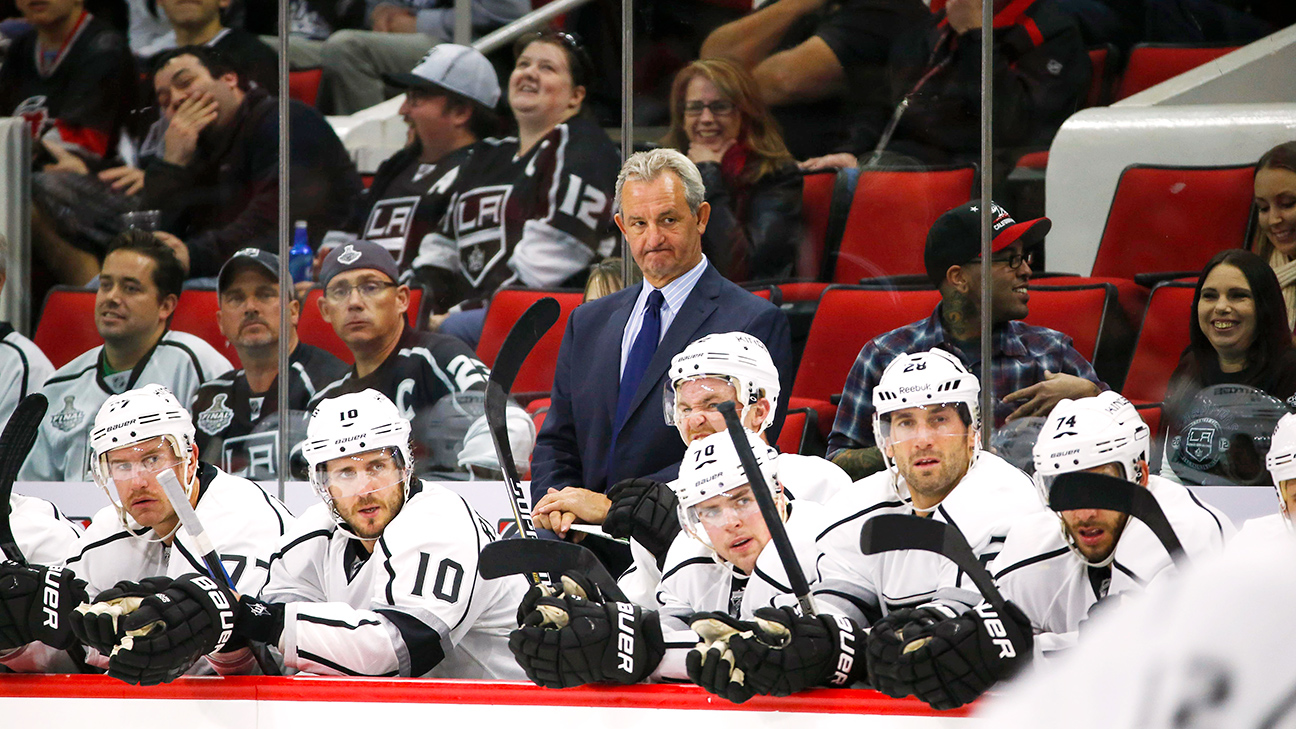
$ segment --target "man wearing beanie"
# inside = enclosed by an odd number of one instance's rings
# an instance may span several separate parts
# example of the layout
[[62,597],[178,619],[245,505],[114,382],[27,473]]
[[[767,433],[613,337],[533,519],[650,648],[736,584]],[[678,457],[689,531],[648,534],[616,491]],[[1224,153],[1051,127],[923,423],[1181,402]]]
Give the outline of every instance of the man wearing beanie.
[[992,387],[995,398],[994,417],[996,425],[1022,417],[1046,415],[1060,399],[1089,397],[1107,388],[1065,333],[1021,322],[1028,314],[1031,249],[1043,241],[1052,224],[1047,217],[1017,223],[1001,206],[992,203],[992,251],[988,284],[991,288],[992,361],[989,376],[984,375],[980,355],[981,312],[980,307],[984,265],[980,258],[980,201],[973,201],[947,211],[930,227],[924,256],[928,277],[941,293],[941,301],[929,317],[876,337],[862,348],[847,378],[828,446],[829,458],[857,480],[885,467],[872,433],[872,394],[885,366],[898,355],[941,347],[955,354],[984,385]]

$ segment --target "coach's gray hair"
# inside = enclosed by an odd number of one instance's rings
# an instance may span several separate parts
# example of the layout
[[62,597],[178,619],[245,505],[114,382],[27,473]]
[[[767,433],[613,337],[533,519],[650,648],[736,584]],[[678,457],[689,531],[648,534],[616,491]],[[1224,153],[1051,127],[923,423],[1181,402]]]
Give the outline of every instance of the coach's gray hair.
[[705,187],[698,169],[695,164],[679,151],[669,148],[659,148],[632,154],[623,165],[617,179],[614,206],[615,211],[621,211],[622,191],[626,181],[648,182],[656,179],[665,171],[671,171],[680,179],[684,186],[685,199],[692,214],[696,216],[705,198]]

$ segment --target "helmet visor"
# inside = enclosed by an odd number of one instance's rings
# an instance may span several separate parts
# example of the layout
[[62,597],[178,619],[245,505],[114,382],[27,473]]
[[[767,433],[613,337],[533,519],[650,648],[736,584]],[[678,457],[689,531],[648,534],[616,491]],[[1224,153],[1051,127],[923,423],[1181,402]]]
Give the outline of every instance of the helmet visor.
[[734,402],[740,415],[743,407],[738,398],[738,387],[735,381],[730,378],[714,375],[703,375],[697,377],[682,379],[665,385],[663,389],[663,412],[667,425],[678,426],[684,423],[692,416],[700,414],[709,419],[714,418],[723,430],[723,418],[717,407],[724,402]]
[[319,464],[312,470],[312,482],[317,491],[326,502],[337,500],[358,498],[403,483],[408,477],[407,469],[398,449],[389,447],[336,458]]
[[940,438],[959,437],[966,438],[969,434],[970,413],[965,403],[942,403],[929,405],[910,407],[879,416],[879,427],[882,439],[887,444],[891,445],[924,438]]

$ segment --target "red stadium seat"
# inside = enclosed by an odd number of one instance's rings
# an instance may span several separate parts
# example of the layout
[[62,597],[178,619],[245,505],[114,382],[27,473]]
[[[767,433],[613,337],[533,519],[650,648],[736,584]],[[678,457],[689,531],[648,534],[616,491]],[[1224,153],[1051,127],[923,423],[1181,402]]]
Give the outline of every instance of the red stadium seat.
[[491,301],[477,348],[477,354],[486,365],[492,366],[505,338],[518,318],[533,302],[545,297],[552,297],[558,300],[561,310],[559,319],[540,341],[520,369],[512,389],[516,393],[546,393],[551,390],[558,352],[569,315],[582,301],[582,293],[568,290],[556,291],[505,288],[497,291]]
[[1124,170],[1118,182],[1092,271],[1092,276],[1133,279],[1137,273],[1200,270],[1218,251],[1243,246],[1252,202],[1254,165],[1219,167],[1167,167],[1132,165]]
[[1085,101],[1085,108],[1106,105],[1110,94],[1112,62],[1115,52],[1115,47],[1109,44],[1101,47],[1088,49],[1088,54],[1091,64],[1091,80]]
[[841,243],[836,253],[831,280],[837,283],[855,283],[865,278],[895,275],[924,273],[923,253],[928,230],[940,215],[972,198],[976,179],[976,168],[971,165],[946,169],[918,169],[876,168],[860,170]]
[[242,367],[237,351],[228,341],[220,330],[217,319],[219,304],[217,291],[209,289],[186,289],[181,294],[177,308],[171,322],[171,329],[192,334],[201,338],[228,359],[235,368]]
[[1136,44],[1131,49],[1129,58],[1121,77],[1114,100],[1121,100],[1216,59],[1237,49],[1237,46],[1212,46],[1165,44]]
[[818,428],[818,414],[815,409],[808,407],[788,409],[778,440],[775,445],[781,453],[796,453],[804,455],[819,455],[810,452],[810,443],[815,436]]
[[1123,394],[1136,405],[1161,402],[1165,395],[1170,376],[1189,341],[1189,332],[1195,321],[1191,306],[1196,283],[1172,281],[1160,284],[1153,289],[1139,333],[1130,368],[1123,387]]
[[1024,321],[1029,324],[1051,328],[1064,333],[1072,338],[1074,349],[1093,363],[1102,335],[1104,322],[1109,312],[1109,308],[1116,299],[1116,287],[1108,282],[1076,285],[1030,286],[1029,314]]
[[803,176],[802,216],[805,224],[805,235],[799,250],[795,275],[804,280],[824,280],[825,251],[836,249],[840,241],[858,172],[853,170],[830,170],[808,173]]
[[862,347],[878,335],[930,316],[941,296],[934,290],[902,291],[876,288],[832,286],[823,293],[813,319],[789,400],[789,408],[810,407],[817,411],[820,431],[826,435],[831,431],[837,408],[832,401],[842,390],[849,371]]
[[[354,357],[343,341],[338,337],[330,324],[324,320],[319,308],[319,302],[324,291],[317,287],[310,290],[302,307],[298,327],[298,334],[300,341],[319,347],[333,354],[348,364],[354,364]],[[407,320],[416,318],[422,301],[422,288],[411,288],[410,293],[410,300],[407,312]]]
[[79,287],[56,286],[47,294],[33,340],[56,368],[61,367],[84,352],[103,343],[97,331],[94,315],[96,292]]
[[312,107],[315,105],[322,76],[322,68],[289,71],[289,94],[291,98],[296,99]]

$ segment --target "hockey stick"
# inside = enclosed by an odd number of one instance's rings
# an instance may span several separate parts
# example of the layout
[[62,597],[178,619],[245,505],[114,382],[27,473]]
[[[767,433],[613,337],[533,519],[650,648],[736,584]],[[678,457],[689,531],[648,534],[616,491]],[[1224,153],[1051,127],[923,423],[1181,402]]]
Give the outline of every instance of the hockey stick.
[[[545,297],[535,302],[519,317],[506,337],[497,355],[488,380],[485,404],[485,415],[511,501],[513,512],[522,538],[536,537],[526,495],[523,491],[511,451],[508,435],[506,410],[508,398],[515,379],[524,361],[539,341],[557,321],[560,314],[560,306],[555,298]],[[541,574],[532,573],[529,578],[533,585],[541,582]]]
[[1101,509],[1124,513],[1135,517],[1145,524],[1165,547],[1175,565],[1182,569],[1189,561],[1181,543],[1155,497],[1147,489],[1125,480],[1104,474],[1081,471],[1061,474],[1056,477],[1050,489],[1049,507],[1058,512],[1085,509]]
[[815,617],[818,613],[806,578],[790,541],[770,488],[763,477],[746,436],[746,431],[739,419],[734,401],[718,403],[718,408],[725,420],[728,432],[734,445],[754,496],[770,533],[772,541],[789,580],[789,584],[804,616]]
[[[198,549],[212,579],[226,587],[231,596],[238,592],[224,567],[221,556],[212,543],[188,498],[173,471],[168,468],[157,473],[157,479],[178,517],[182,526],[189,535]],[[273,658],[269,655],[265,645],[248,641],[251,652],[263,674],[269,676],[278,676],[282,674]]]
[[47,412],[48,401],[44,394],[34,393],[24,398],[14,410],[0,437],[0,503],[3,509],[3,517],[0,521],[0,548],[7,559],[26,565],[27,561],[16,543],[11,524],[11,499],[12,489],[20,470],[36,440],[40,424]]
[[575,571],[587,576],[608,597],[617,602],[629,602],[613,578],[594,553],[579,544],[554,540],[531,540],[509,539],[488,543],[480,552],[478,571],[484,579],[493,579],[515,574],[544,573],[559,575],[569,571]]
[[860,547],[865,555],[874,555],[889,551],[918,550],[932,552],[946,557],[968,576],[986,601],[1002,614],[1006,602],[989,573],[977,558],[961,532],[955,527],[929,518],[900,514],[884,514],[869,518],[861,528]]

